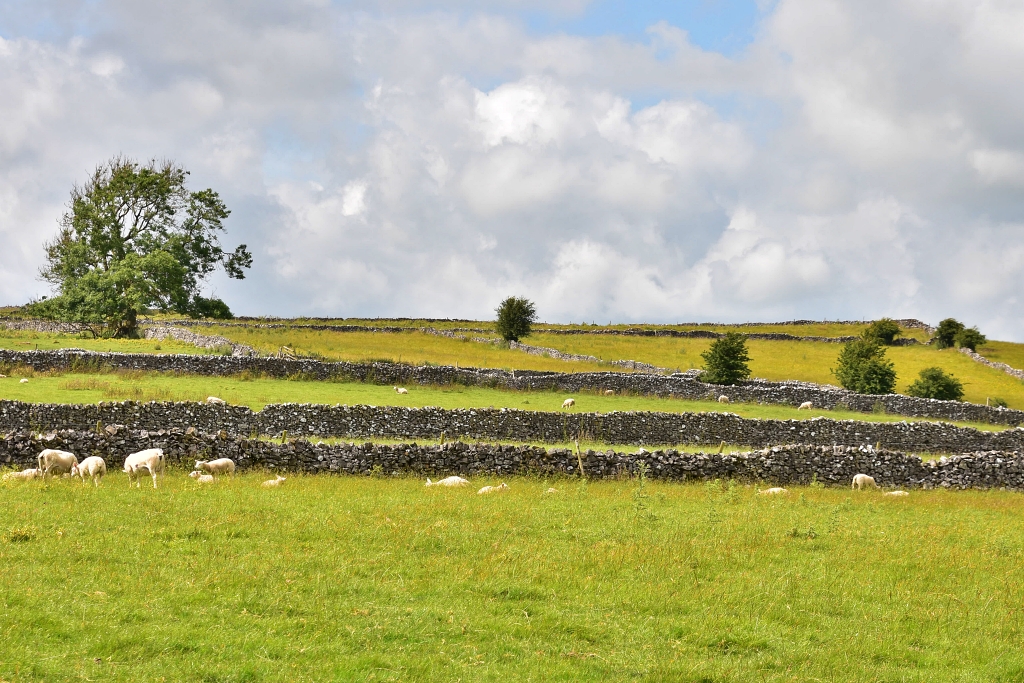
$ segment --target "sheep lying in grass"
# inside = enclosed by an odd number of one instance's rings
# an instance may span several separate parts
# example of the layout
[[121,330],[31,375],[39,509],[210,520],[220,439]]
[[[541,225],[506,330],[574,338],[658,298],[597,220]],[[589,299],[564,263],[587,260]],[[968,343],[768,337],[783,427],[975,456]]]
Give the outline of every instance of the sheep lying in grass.
[[897,497],[902,497],[909,496],[908,492],[901,490],[894,490],[896,491],[887,492],[883,493],[884,496]]
[[214,396],[209,396],[206,400],[206,404],[223,405],[227,403],[224,400]]
[[780,487],[774,487],[763,490],[758,490],[758,495],[784,495],[788,494],[788,490],[784,488]]
[[393,387],[397,394],[401,394],[400,395],[409,393],[407,389],[403,387],[399,387],[395,386],[396,387]]
[[78,476],[84,482],[87,477],[91,477],[95,486],[99,485],[100,481],[105,475],[107,470],[105,462],[100,456],[91,456],[86,458],[79,464],[73,466],[70,473],[72,477]]
[[544,494],[557,494],[558,490],[555,488],[551,487],[544,491]]
[[62,475],[71,472],[73,468],[79,464],[76,456],[69,452],[53,449],[45,449],[37,455],[38,468],[42,473],[44,479],[49,479],[49,477],[55,474]]
[[195,464],[195,470],[203,471],[214,476],[222,474],[226,474],[233,476],[236,468],[235,464],[230,458],[221,458],[211,461],[197,460]]
[[615,393],[615,391],[611,389],[608,389],[604,391],[605,396],[606,395],[614,395]]
[[717,399],[719,403],[727,404],[731,402],[728,396],[724,395],[720,395]]
[[865,488],[879,488],[872,476],[864,474],[856,474],[853,478],[851,489],[861,490]]
[[434,486],[455,487],[468,485],[470,481],[458,476],[451,476],[432,483],[429,477],[424,485],[428,487]]
[[277,475],[275,479],[267,480],[260,485],[264,488],[272,488],[281,486],[286,479],[284,476]]
[[798,410],[809,410],[813,408],[813,405],[811,401],[807,401],[802,403],[798,406]]
[[215,478],[209,474],[205,474],[199,471],[193,471],[189,473],[189,477],[194,479],[198,483],[202,484],[211,483],[215,482]]
[[502,482],[499,486],[485,486],[478,490],[477,494],[488,494],[508,489],[507,483]]
[[562,408],[567,410],[572,408],[575,404],[575,400],[572,398],[568,398],[563,401]]
[[26,378],[23,378],[18,381],[23,384],[25,383],[28,383],[30,381]]
[[165,457],[162,449],[153,448],[137,452],[130,455],[125,459],[123,471],[128,475],[130,485],[135,482],[137,488],[141,486],[139,479],[142,471],[146,470],[152,477],[154,489],[157,488],[157,480],[158,474],[163,473],[165,466]]
[[15,472],[9,472],[3,475],[3,481],[19,480],[26,481],[41,477],[42,475],[41,471],[36,468],[31,468]]

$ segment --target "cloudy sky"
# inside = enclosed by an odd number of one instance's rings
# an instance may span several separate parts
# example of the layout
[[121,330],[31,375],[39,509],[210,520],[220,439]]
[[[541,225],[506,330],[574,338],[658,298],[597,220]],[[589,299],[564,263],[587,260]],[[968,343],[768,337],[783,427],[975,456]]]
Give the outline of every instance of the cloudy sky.
[[224,246],[248,243],[256,264],[244,282],[215,276],[208,285],[239,314],[488,317],[506,294],[526,295],[547,321],[655,322],[918,317],[933,322],[951,315],[1000,338],[1024,341],[1024,7],[1019,1],[913,0],[493,0],[288,0],[139,2],[135,0],[0,0],[0,303],[21,303],[48,290],[35,276],[72,186],[112,155],[174,159],[190,169],[193,187],[217,189],[232,210]]

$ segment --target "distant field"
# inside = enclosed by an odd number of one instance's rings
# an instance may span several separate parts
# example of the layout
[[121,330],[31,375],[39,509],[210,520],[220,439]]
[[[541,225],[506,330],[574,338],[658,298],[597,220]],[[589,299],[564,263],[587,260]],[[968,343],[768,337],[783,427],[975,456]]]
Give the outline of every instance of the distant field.
[[10,330],[0,327],[0,349],[27,350],[52,350],[75,348],[101,352],[146,353],[202,354],[209,352],[192,345],[171,340],[129,339],[98,339],[82,335]]
[[1004,363],[1012,367],[1020,370],[1024,370],[1024,344],[996,341],[991,341],[979,348],[977,352],[990,360]]
[[[304,381],[281,379],[262,379],[246,380],[230,377],[179,376],[136,372],[105,374],[15,373],[0,381],[0,398],[32,402],[93,403],[104,400],[169,401],[202,401],[212,394],[236,405],[245,405],[257,410],[269,403],[304,403],[362,405],[432,406],[450,409],[487,407],[545,411],[559,411],[566,395],[575,397],[577,412],[646,411],[665,412],[721,412],[724,406],[716,402],[625,395],[606,396],[598,392],[571,394],[550,391],[522,392],[482,387],[448,386],[435,387],[408,385],[409,394],[399,395],[391,387],[365,383]],[[806,419],[817,416],[868,421],[901,421],[909,419],[902,416],[845,411],[803,410],[781,405],[733,403],[725,407],[727,411],[748,418],[777,419]],[[1005,426],[971,423],[958,423],[995,432]],[[28,374],[30,381],[23,385],[19,380],[20,374]]]
[[425,489],[420,478],[292,476],[279,491],[258,487],[267,474],[251,473],[202,489],[175,470],[158,489],[128,490],[122,473],[112,473],[100,489],[67,481],[2,486],[4,515],[0,521],[0,679],[12,681],[532,681],[1009,681],[1024,678],[1024,528],[1020,523],[1020,493],[915,491],[905,500],[888,500],[873,492],[793,487],[787,498],[765,499],[744,485],[704,485],[511,479],[506,493],[479,497],[472,490],[497,479],[478,477],[470,490]]
[[[1024,383],[998,370],[982,365],[953,349],[939,350],[930,346],[917,345],[887,348],[887,356],[894,362],[898,376],[897,391],[904,394],[923,368],[937,365],[963,381],[966,401],[984,404],[987,398],[1000,397],[1011,407],[1024,410]],[[709,347],[711,340],[585,335],[538,335],[529,337],[530,343],[572,353],[592,355],[606,361],[625,359],[637,360],[663,367],[685,369],[702,367],[703,361],[700,354]],[[827,384],[837,384],[831,371],[843,346],[837,343],[748,340],[753,376],[776,381],[791,379]],[[1024,351],[1024,345],[999,343],[999,348],[1010,354]]]

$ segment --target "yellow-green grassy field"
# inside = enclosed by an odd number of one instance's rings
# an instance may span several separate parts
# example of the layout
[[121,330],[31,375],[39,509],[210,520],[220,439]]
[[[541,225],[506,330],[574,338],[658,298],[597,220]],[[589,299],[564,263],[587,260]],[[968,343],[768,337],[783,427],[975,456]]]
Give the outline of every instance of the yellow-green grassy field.
[[0,349],[25,350],[55,350],[73,348],[101,352],[197,354],[210,353],[208,351],[189,344],[172,340],[134,339],[116,339],[94,338],[86,335],[10,330],[0,327]]
[[424,489],[421,478],[384,479],[294,475],[277,491],[259,488],[268,473],[250,473],[203,488],[173,470],[158,488],[127,489],[122,473],[111,473],[100,488],[71,481],[1,485],[0,539],[0,681],[37,681],[642,681],[1017,681],[1024,676],[1024,528],[1020,523],[1020,493],[915,491],[905,500],[889,500],[873,492],[793,487],[788,497],[766,499],[744,485],[685,485],[637,481],[593,482],[513,478],[502,495],[476,496],[474,487],[498,480],[480,476],[469,490]]

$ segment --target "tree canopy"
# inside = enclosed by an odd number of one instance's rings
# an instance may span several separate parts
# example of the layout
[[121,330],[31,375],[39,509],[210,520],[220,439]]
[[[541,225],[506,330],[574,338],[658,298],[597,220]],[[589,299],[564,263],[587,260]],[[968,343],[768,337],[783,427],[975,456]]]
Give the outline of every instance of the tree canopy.
[[505,299],[496,310],[497,315],[496,324],[497,332],[507,341],[517,341],[521,338],[527,336],[531,333],[532,325],[536,318],[535,304],[525,298],[512,296]]
[[894,391],[896,379],[894,364],[885,357],[885,348],[873,340],[864,338],[851,341],[845,344],[837,360],[837,366],[832,372],[844,388],[863,394],[888,394]]
[[704,371],[701,376],[702,381],[715,384],[733,384],[750,376],[751,372],[747,364],[750,359],[746,344],[746,335],[734,332],[728,332],[722,337],[714,341],[707,350],[701,354],[705,362]]
[[908,395],[917,397],[947,400],[961,400],[963,396],[963,387],[961,382],[951,374],[946,374],[939,366],[922,369],[918,379],[910,385],[907,391]]
[[57,237],[46,245],[47,264],[40,273],[55,288],[56,296],[33,304],[34,312],[51,318],[102,325],[106,334],[129,337],[136,333],[138,315],[152,308],[198,317],[230,317],[230,311],[223,301],[202,297],[201,288],[208,276],[220,265],[231,278],[244,279],[244,270],[251,267],[252,257],[244,244],[227,253],[220,246],[219,235],[230,212],[213,189],[191,191],[185,186],[189,172],[172,162],[153,162],[143,165],[131,159],[116,157],[96,169],[86,184],[74,187]]
[[887,345],[892,345],[896,337],[902,333],[898,324],[890,318],[883,318],[873,322],[865,329],[862,336],[866,339],[875,341],[880,344]]

